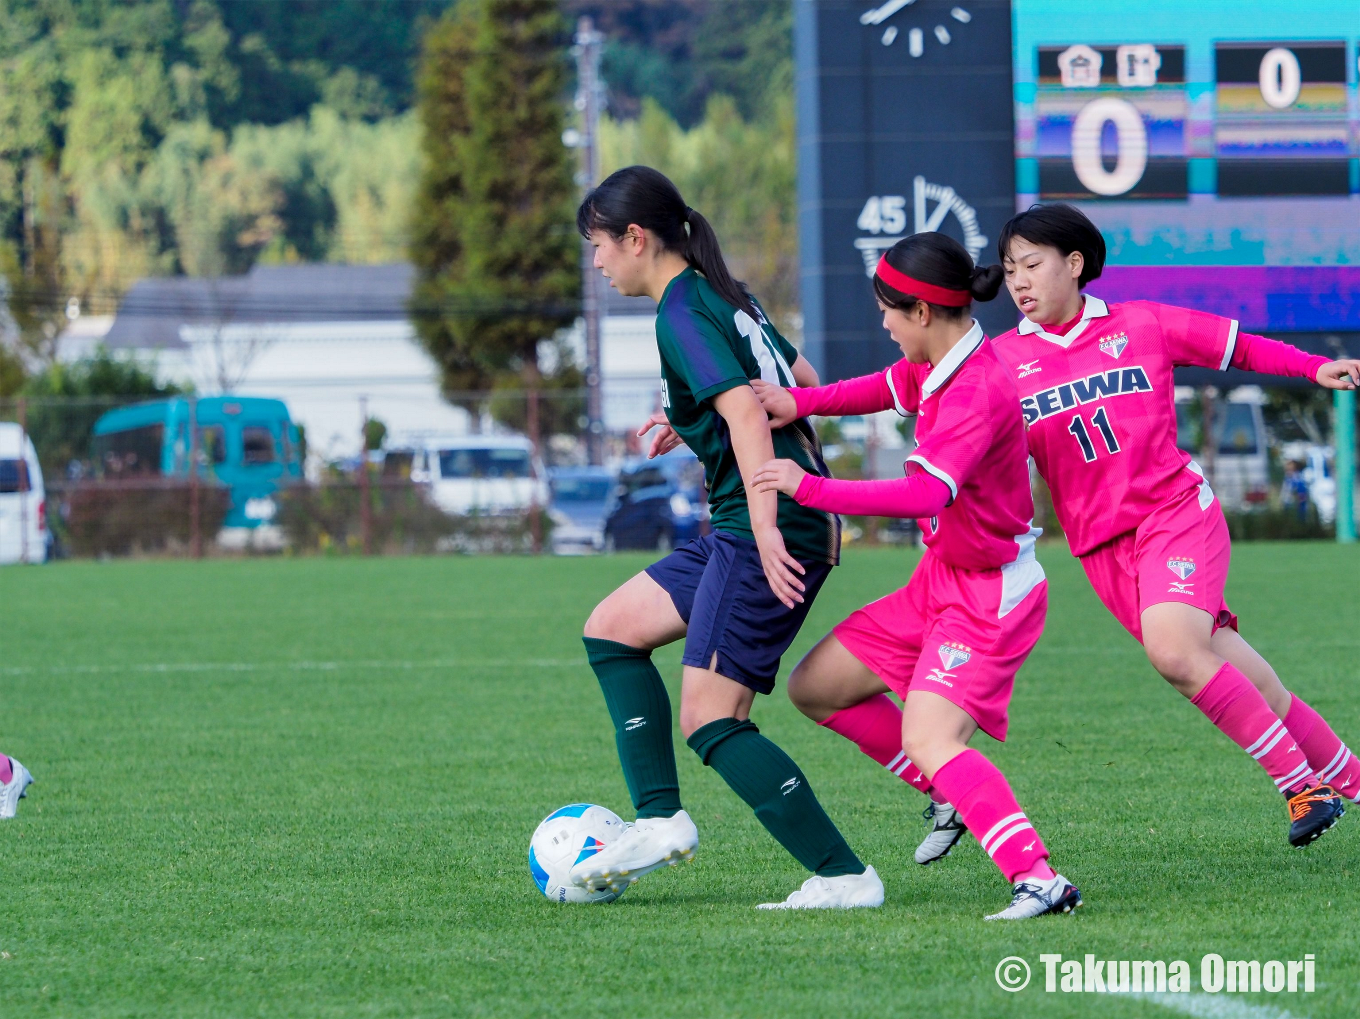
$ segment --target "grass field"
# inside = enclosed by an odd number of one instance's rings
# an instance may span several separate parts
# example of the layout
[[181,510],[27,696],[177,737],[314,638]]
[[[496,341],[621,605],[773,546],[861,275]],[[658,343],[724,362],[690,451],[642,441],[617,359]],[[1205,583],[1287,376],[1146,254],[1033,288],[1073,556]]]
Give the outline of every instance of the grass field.
[[[526,842],[539,819],[561,804],[589,799],[631,817],[603,702],[583,658],[578,632],[590,605],[647,560],[453,558],[84,563],[0,571],[0,749],[22,759],[39,779],[16,819],[0,826],[0,1016],[639,1016],[1161,1016],[1352,1017],[1360,1014],[1360,809],[1306,853],[1287,848],[1285,807],[1262,772],[1151,672],[1139,649],[1102,610],[1062,547],[1041,551],[1052,581],[1050,626],[1018,682],[1008,745],[976,741],[1005,771],[1064,872],[1084,889],[1082,914],[998,927],[980,919],[1007,901],[1005,884],[971,837],[941,866],[913,864],[923,801],[843,741],[798,716],[780,690],[757,705],[755,720],[799,761],[833,817],[888,886],[885,908],[848,914],[760,914],[753,904],[783,897],[805,877],[726,787],[677,741],[683,798],[703,833],[696,863],[649,877],[610,907],[562,907],[542,899],[526,872]],[[1358,549],[1297,544],[1239,546],[1230,593],[1244,632],[1346,737],[1360,742]],[[1200,957],[1318,960],[1316,993],[1148,997],[1043,993],[1040,952],[1114,959],[1188,959],[1198,988]],[[854,550],[830,580],[784,668],[848,610],[905,582],[916,558],[911,552]],[[1036,978],[1021,994],[999,991],[993,967],[1010,954],[1027,959]],[[657,653],[668,682],[679,680],[679,649]]]

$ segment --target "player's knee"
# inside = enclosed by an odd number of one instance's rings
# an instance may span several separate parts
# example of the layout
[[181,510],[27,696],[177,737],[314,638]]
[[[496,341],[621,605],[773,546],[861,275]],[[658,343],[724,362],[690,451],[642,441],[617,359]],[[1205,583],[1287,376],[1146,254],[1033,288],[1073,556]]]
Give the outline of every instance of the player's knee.
[[1203,670],[1200,661],[1201,656],[1193,650],[1179,647],[1156,644],[1148,644],[1145,649],[1150,663],[1160,675],[1179,689],[1183,685],[1192,682],[1196,673]]
[[938,750],[942,741],[941,734],[929,727],[908,719],[904,725],[902,735],[903,749],[909,758],[915,760],[919,758],[932,756],[933,752]]
[[807,659],[803,659],[792,671],[787,684],[787,692],[792,703],[803,713],[811,717],[821,706],[821,699],[817,694],[815,682],[808,667]]
[[679,716],[679,723],[682,736],[687,740],[696,731],[709,722],[715,720],[707,710],[702,706],[682,701]]
[[610,599],[606,599],[597,605],[588,618],[583,629],[583,635],[588,638],[611,640],[618,640],[618,614],[610,603]]

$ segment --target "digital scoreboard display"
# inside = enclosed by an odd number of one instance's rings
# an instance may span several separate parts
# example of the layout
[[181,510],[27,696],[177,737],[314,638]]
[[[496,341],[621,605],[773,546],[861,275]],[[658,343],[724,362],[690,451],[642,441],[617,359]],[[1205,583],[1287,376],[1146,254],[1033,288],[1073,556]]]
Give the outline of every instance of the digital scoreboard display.
[[[897,354],[882,332],[868,280],[881,253],[907,234],[936,230],[954,236],[981,262],[996,261],[995,239],[1008,216],[1039,202],[1071,201],[1102,229],[1108,245],[1107,269],[1091,292],[1108,301],[1146,299],[1194,307],[1237,318],[1247,330],[1285,338],[1317,353],[1360,346],[1360,0],[799,0],[794,0],[801,279],[807,355],[827,379],[880,369]],[[1017,311],[1004,297],[974,310],[992,335],[1015,325]]]
[[1144,298],[1198,307],[1239,318],[1251,331],[1296,334],[1302,346],[1335,351],[1337,343],[1360,348],[1360,100],[1360,0],[1222,0],[1077,3],[1066,0],[1014,0],[1013,11],[1017,207],[1058,200],[1076,203],[1100,226],[1109,246],[1109,269],[1092,290],[1108,300]]

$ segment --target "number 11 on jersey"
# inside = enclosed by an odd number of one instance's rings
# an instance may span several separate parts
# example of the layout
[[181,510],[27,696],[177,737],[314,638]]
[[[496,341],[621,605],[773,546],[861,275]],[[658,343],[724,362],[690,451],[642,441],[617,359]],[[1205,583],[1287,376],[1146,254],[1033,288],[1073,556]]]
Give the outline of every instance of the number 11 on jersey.
[[[1097,452],[1084,418],[1078,413],[1069,423],[1068,430],[1076,439],[1081,449],[1085,461],[1089,463],[1096,460]],[[1111,455],[1120,452],[1120,447],[1114,433],[1105,407],[1100,407],[1091,418],[1092,423],[1098,430],[1107,450]]]

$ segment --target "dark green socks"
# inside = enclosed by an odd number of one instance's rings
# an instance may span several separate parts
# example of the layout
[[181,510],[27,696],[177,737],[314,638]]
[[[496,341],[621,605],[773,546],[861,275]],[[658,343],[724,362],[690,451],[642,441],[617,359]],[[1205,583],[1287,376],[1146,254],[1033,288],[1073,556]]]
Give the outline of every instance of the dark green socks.
[[599,681],[616,733],[616,745],[627,785],[639,818],[672,816],[681,809],[673,745],[671,705],[661,676],[652,663],[651,652],[608,640],[586,637],[584,641],[589,662]]
[[866,869],[820,805],[801,770],[785,752],[761,734],[753,723],[725,717],[696,729],[687,742],[705,764],[712,767],[751,808],[773,837],[810,871],[826,877],[863,873]]

